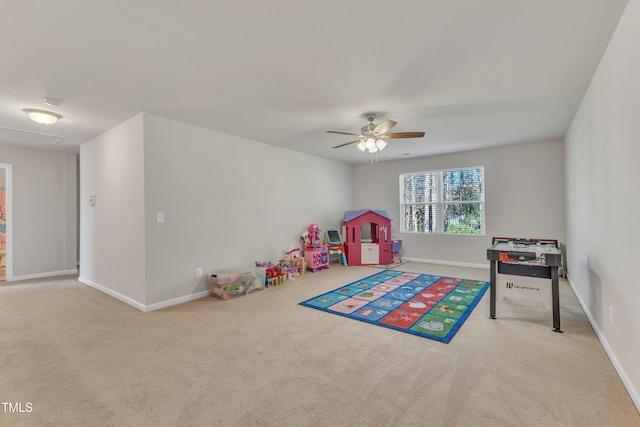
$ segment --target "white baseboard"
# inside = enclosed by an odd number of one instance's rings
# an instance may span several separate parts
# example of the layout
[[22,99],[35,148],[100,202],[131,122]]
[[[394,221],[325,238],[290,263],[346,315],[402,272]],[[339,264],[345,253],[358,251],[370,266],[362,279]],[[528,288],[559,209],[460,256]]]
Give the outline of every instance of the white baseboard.
[[210,296],[210,291],[207,290],[177,298],[145,306],[145,312],[156,310],[198,299],[205,297]]
[[416,258],[402,257],[402,261],[410,261],[414,262],[435,264],[462,267],[489,269],[490,268],[489,264],[481,264],[467,263],[451,261],[440,260],[424,259]]
[[575,285],[569,276],[568,281],[581,306],[604,349],[619,376],[620,377],[637,409],[640,411],[640,395],[629,378],[624,369],[618,360],[614,352],[596,322],[592,314],[578,292]]
[[145,313],[179,304],[211,295],[209,291],[204,291],[165,301],[149,305],[145,305],[137,301],[118,292],[112,290],[106,287],[86,279],[79,277],[78,281],[109,295]]
[[119,300],[141,311],[145,312],[145,305],[133,299],[118,292],[111,290],[111,289],[89,280],[79,276],[78,281],[93,288],[98,290]]
[[18,281],[36,279],[66,275],[78,274],[78,269],[70,269],[68,270],[57,271],[25,275],[8,277],[6,281]]

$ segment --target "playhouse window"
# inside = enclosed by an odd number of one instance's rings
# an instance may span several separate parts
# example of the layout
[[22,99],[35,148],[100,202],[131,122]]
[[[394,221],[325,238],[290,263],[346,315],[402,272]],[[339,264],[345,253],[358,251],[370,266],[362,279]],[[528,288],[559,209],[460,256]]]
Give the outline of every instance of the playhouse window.
[[454,169],[400,174],[400,209],[401,231],[409,233],[422,233],[468,235],[485,235],[484,196],[484,166],[465,169]]

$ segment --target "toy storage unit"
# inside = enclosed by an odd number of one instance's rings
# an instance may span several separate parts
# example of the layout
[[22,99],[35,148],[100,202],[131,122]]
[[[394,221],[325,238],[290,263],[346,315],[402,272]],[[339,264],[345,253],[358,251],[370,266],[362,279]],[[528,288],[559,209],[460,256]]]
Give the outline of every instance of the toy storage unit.
[[230,270],[210,275],[208,279],[209,287],[212,296],[220,299],[227,300],[241,296],[247,295],[251,292],[265,289],[266,269],[261,267],[249,267],[251,268]]

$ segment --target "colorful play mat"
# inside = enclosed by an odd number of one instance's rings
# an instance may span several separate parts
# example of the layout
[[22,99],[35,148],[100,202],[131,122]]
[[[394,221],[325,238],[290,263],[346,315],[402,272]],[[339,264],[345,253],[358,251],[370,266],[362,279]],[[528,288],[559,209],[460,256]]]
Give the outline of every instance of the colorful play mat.
[[386,270],[299,303],[301,305],[354,319],[447,343],[451,340],[471,313],[489,286],[488,282],[390,270]]

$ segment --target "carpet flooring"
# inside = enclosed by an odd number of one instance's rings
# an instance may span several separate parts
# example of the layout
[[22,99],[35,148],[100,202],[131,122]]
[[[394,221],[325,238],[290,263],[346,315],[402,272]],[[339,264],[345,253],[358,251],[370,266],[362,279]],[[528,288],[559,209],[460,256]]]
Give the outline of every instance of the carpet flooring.
[[[499,318],[489,319],[489,299],[486,293],[449,345],[300,306],[299,302],[373,274],[372,268],[332,264],[329,269],[305,275],[287,283],[229,301],[208,297],[146,313],[80,283],[74,276],[0,284],[0,402],[31,404],[31,412],[0,412],[1,426],[133,426],[300,427],[466,426],[481,427],[546,426],[561,427],[640,426],[640,415],[566,280],[560,280],[560,294],[563,335],[550,332],[551,314],[538,304],[514,300],[499,303]],[[408,262],[401,270],[487,281],[489,270]],[[197,289],[207,289],[205,276]]]

